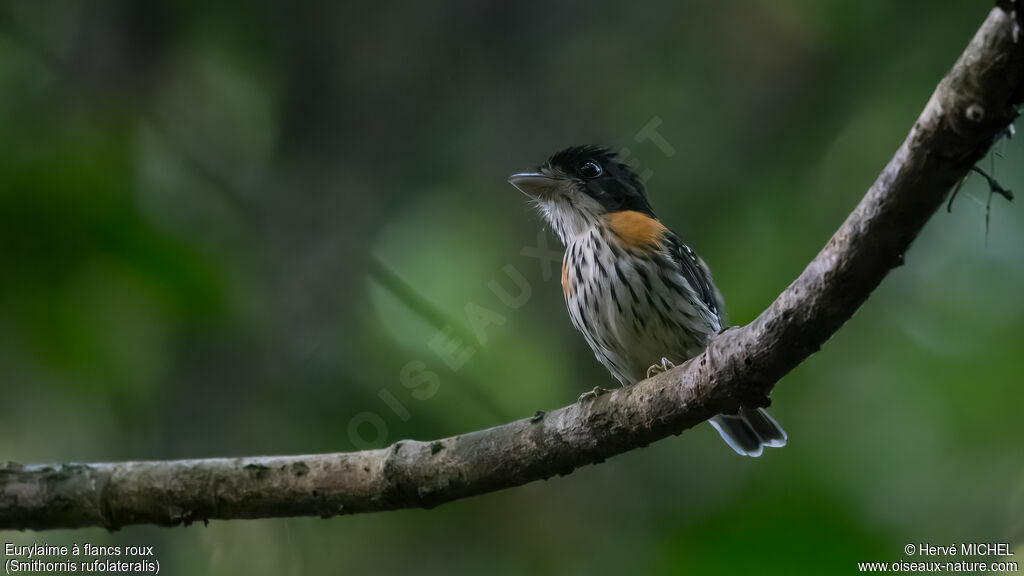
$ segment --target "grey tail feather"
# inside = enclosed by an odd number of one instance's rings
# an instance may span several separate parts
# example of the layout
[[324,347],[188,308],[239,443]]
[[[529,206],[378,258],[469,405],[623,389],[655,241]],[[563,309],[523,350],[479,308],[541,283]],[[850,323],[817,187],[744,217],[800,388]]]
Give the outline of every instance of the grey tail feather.
[[743,407],[738,414],[732,415],[721,414],[712,418],[710,422],[716,429],[728,445],[736,452],[741,455],[755,457],[760,456],[764,447],[781,447],[786,445],[787,435],[778,423],[764,410],[760,408],[754,409]]

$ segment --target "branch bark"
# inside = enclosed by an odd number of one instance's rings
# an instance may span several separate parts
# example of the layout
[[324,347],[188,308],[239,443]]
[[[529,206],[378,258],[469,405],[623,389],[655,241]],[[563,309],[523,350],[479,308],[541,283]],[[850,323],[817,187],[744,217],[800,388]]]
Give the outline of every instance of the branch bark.
[[43,529],[100,526],[110,529],[141,523],[172,525],[210,519],[258,518],[306,515],[330,516],[416,507],[429,508],[445,502],[561,475],[685,430],[719,413],[734,412],[739,405],[765,405],[773,384],[819,348],[858,308],[892,268],[902,265],[906,249],[952,188],[1006,131],[1024,97],[1024,0],[1003,0],[993,9],[953,68],[940,83],[906,139],[853,212],[801,275],[751,324],[721,333],[705,352],[685,364],[630,387],[528,419],[431,442],[404,440],[380,450],[300,456],[25,466],[10,462],[0,467],[0,529]]

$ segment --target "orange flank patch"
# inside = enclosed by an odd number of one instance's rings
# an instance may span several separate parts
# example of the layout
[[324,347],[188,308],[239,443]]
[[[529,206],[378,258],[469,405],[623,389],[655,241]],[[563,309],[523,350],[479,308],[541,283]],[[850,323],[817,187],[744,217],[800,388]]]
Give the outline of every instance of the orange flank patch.
[[568,269],[565,262],[565,259],[563,259],[561,274],[561,283],[563,290],[563,294],[567,297],[571,294],[572,286],[569,279],[568,274]]
[[667,228],[656,219],[636,211],[621,211],[607,214],[603,217],[606,224],[626,249],[647,249],[659,243]]

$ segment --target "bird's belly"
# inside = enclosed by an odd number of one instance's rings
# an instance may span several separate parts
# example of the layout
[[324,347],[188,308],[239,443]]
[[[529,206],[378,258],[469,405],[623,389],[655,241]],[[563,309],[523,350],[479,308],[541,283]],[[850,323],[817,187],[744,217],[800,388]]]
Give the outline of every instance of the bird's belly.
[[675,363],[681,363],[699,353],[705,346],[709,335],[718,330],[717,318],[710,318],[694,305],[691,297],[674,287],[685,284],[667,276],[673,273],[669,263],[661,261],[656,253],[649,258],[617,257],[609,250],[590,251],[590,258],[569,259],[567,251],[566,271],[571,285],[565,290],[567,306],[575,326],[585,337],[598,359],[624,385],[635,383],[645,377],[648,368],[664,357]]

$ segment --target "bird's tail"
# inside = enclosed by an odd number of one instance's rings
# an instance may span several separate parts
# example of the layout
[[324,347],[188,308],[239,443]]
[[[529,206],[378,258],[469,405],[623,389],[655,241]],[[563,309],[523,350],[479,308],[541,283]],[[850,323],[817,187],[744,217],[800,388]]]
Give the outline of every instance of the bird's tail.
[[753,409],[743,407],[738,414],[732,415],[721,414],[710,419],[711,423],[730,447],[740,455],[755,457],[760,456],[764,447],[780,447],[785,446],[787,439],[786,433],[776,421],[764,410],[760,408]]

